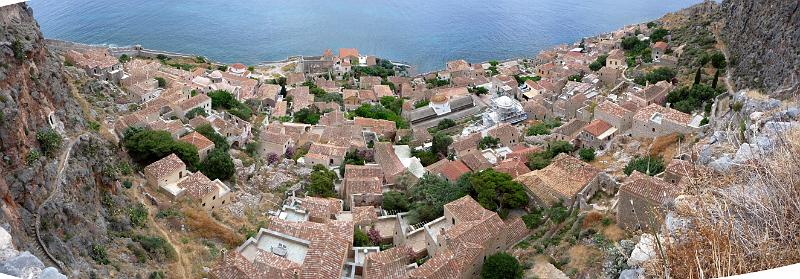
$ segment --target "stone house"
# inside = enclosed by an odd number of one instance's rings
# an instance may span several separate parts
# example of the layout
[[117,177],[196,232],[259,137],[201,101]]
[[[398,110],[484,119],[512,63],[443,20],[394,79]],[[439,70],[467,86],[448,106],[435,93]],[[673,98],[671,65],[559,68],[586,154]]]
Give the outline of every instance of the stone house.
[[506,123],[502,123],[497,126],[489,130],[486,135],[498,139],[500,146],[509,147],[514,146],[520,143],[522,136],[519,130],[515,127],[510,124]]
[[311,144],[308,152],[305,157],[305,163],[309,165],[313,165],[320,164],[328,167],[337,166],[341,165],[348,150],[348,147],[335,145],[316,143],[316,142]]
[[399,176],[404,173],[406,169],[400,159],[395,152],[391,143],[385,142],[378,142],[374,144],[374,158],[376,163],[380,165],[383,169],[384,176],[387,184],[395,184]]
[[314,100],[314,96],[310,94],[310,90],[308,86],[301,86],[291,89],[287,93],[287,97],[292,97],[291,107],[292,111],[296,112],[304,108],[308,108],[312,105]]
[[373,89],[373,87],[377,85],[381,85],[382,80],[380,77],[372,76],[361,76],[359,79],[359,88],[362,89]]
[[256,93],[251,100],[257,101],[262,107],[275,107],[281,90],[281,86],[276,84],[262,84],[258,89]]
[[619,69],[612,67],[603,67],[598,71],[599,75],[599,78],[602,83],[607,86],[612,86],[616,84],[617,82],[621,77],[622,71]]
[[615,49],[610,52],[609,55],[606,60],[606,64],[605,66],[610,68],[619,70],[623,70],[627,67],[627,63],[624,51],[623,51],[619,49]]
[[614,127],[618,129],[619,132],[625,132],[632,127],[632,121],[634,113],[627,109],[615,103],[606,100],[597,106],[594,111],[594,118],[605,121]]
[[179,181],[190,174],[184,162],[174,154],[170,154],[170,155],[159,160],[145,167],[144,170],[145,177],[149,185],[158,189],[162,188],[167,190]]
[[552,161],[550,165],[540,170],[536,170],[519,176],[513,180],[524,185],[533,206],[549,206],[560,201],[567,207],[574,206],[585,208],[590,198],[599,190],[603,189],[609,192],[615,189],[616,183],[609,176],[593,166],[570,155],[562,153],[556,156]]
[[218,179],[212,181],[200,172],[195,172],[177,183],[177,187],[182,190],[178,196],[178,198],[187,198],[195,202],[200,203],[200,206],[207,211],[213,211],[213,210],[230,203],[232,201],[233,195],[229,187]]
[[91,76],[97,79],[118,83],[120,82],[124,75],[122,65],[117,58],[110,54],[108,50],[98,48],[96,49],[90,49],[79,51],[73,50],[69,50],[64,54],[65,60],[82,69]]
[[451,148],[454,150],[456,155],[459,156],[476,151],[479,151],[478,147],[479,143],[482,138],[481,133],[474,133],[456,140],[451,144]]
[[182,118],[186,118],[186,113],[196,108],[200,108],[204,110],[207,114],[211,114],[211,98],[204,94],[198,94],[193,97],[182,101],[173,107],[174,112],[177,117]]
[[616,135],[617,129],[605,121],[599,119],[595,119],[583,128],[577,138],[582,147],[590,147],[596,150],[604,150],[608,142]]
[[553,136],[553,140],[560,141],[566,141],[571,142],[576,138],[578,134],[588,123],[577,118],[573,118],[568,122],[556,128],[552,129],[551,134]]
[[261,138],[260,145],[259,154],[265,158],[271,153],[273,153],[279,156],[283,155],[289,147],[293,145],[293,142],[289,136],[284,134],[277,133],[271,132],[267,130],[261,130],[260,140]]
[[653,61],[658,61],[660,60],[662,56],[666,54],[668,48],[668,44],[666,42],[660,41],[654,44],[652,48],[652,53],[651,53]]
[[624,229],[635,231],[640,230],[648,230],[653,229],[658,230],[663,222],[664,216],[669,205],[682,191],[678,185],[669,183],[658,178],[648,176],[637,171],[634,171],[621,186],[619,192],[619,200],[617,204],[617,224]]
[[644,90],[635,91],[632,95],[640,100],[637,100],[641,106],[646,106],[652,104],[657,104],[662,105],[665,103],[666,97],[668,94],[674,87],[670,82],[666,81],[660,81],[655,84],[651,84],[645,87]]
[[210,153],[215,147],[214,143],[198,132],[194,131],[180,138],[180,142],[181,141],[194,145],[197,149],[200,160],[201,161],[205,160]]
[[628,134],[633,137],[640,138],[650,138],[667,135],[674,133],[685,134],[691,134],[697,130],[697,127],[690,126],[692,119],[690,115],[673,109],[664,107],[657,104],[652,104],[639,110],[633,117],[633,125]]

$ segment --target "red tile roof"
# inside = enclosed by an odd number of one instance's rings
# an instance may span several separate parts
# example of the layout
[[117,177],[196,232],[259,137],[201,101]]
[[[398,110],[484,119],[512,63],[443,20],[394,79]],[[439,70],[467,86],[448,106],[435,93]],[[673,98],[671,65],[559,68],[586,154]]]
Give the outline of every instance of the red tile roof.
[[585,131],[595,137],[598,137],[613,127],[608,123],[600,119],[596,119],[591,122],[591,123],[584,127],[584,131]]
[[186,142],[191,144],[195,146],[199,150],[203,150],[207,148],[213,148],[214,143],[198,132],[194,131],[194,132],[188,134],[180,138],[180,141]]

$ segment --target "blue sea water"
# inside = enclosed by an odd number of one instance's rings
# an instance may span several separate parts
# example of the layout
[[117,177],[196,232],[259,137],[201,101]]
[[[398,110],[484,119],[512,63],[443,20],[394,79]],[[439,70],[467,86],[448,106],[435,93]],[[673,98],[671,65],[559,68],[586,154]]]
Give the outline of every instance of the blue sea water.
[[31,5],[45,37],[94,44],[127,45],[140,44],[147,48],[202,55],[218,61],[252,64],[262,61],[279,60],[291,55],[320,55],[325,48],[355,47],[363,54],[371,54],[413,65],[421,72],[443,68],[446,61],[460,59],[476,62],[534,56],[541,50],[558,44],[575,42],[583,37],[614,30],[628,24],[652,20],[702,0],[380,0],[93,0],[30,0]]

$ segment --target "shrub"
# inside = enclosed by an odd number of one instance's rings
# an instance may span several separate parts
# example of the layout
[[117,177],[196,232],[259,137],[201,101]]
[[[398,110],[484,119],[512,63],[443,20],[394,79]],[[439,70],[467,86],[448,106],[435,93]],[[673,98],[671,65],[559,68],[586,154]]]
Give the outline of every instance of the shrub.
[[303,123],[306,124],[315,125],[319,122],[321,115],[320,111],[317,107],[312,105],[308,108],[303,108],[298,111],[294,113],[294,118],[295,122]]
[[522,216],[522,219],[528,229],[534,229],[536,228],[543,223],[543,214],[539,211],[537,210]]
[[592,148],[583,148],[579,150],[579,155],[582,160],[586,162],[590,162],[594,160],[595,158],[595,150]]
[[443,130],[453,127],[457,124],[456,123],[455,121],[451,119],[446,118],[442,120],[437,124],[436,129],[440,131]]
[[91,258],[97,263],[102,265],[106,265],[110,263],[108,259],[107,253],[105,248],[103,245],[99,244],[93,244],[91,247],[90,253],[89,253]]
[[353,245],[355,247],[362,247],[371,246],[371,244],[368,235],[361,230],[357,228],[354,230]]
[[160,88],[165,88],[166,86],[166,80],[164,78],[160,77],[155,77],[155,80],[157,80],[158,86]]
[[419,108],[424,107],[429,105],[430,101],[427,99],[422,99],[424,100],[420,100],[414,103],[414,108]]
[[123,54],[118,58],[120,59],[118,59],[120,63],[126,63],[130,61],[131,59],[127,54]]
[[649,82],[650,84],[654,84],[660,81],[671,81],[676,76],[676,72],[669,68],[663,67],[659,67],[643,76],[636,77],[635,80],[636,84],[644,85]]
[[36,137],[42,149],[44,154],[50,157],[55,156],[60,149],[62,144],[63,140],[62,136],[55,131],[51,129],[44,129],[37,133]]
[[518,279],[523,278],[524,273],[524,269],[522,265],[520,265],[516,258],[505,252],[501,252],[489,256],[484,262],[480,275],[480,279]]
[[123,181],[122,185],[127,189],[133,188],[132,187],[133,185],[131,181],[130,180],[126,180],[124,181]]
[[500,139],[489,136],[487,136],[482,138],[479,142],[478,146],[480,149],[495,148],[499,146],[499,140]]
[[163,262],[165,260],[173,260],[176,258],[177,254],[173,246],[164,239],[160,237],[156,236],[152,237],[139,235],[133,237],[133,240],[141,245],[143,249],[149,253],[151,257],[155,259],[159,262]]
[[211,180],[218,179],[223,180],[227,180],[231,178],[235,172],[235,166],[231,157],[226,150],[215,148],[201,164],[198,169]]
[[129,216],[131,223],[132,227],[145,227],[147,219],[148,213],[146,209],[144,208],[143,204],[140,203],[130,209]]
[[205,109],[201,107],[196,107],[186,113],[185,116],[188,119],[192,119],[199,115],[206,117],[208,116]]
[[36,150],[30,150],[26,157],[26,163],[29,167],[30,166],[37,161],[38,161],[41,156],[39,152]]
[[717,69],[723,69],[727,67],[727,62],[725,56],[720,52],[716,52],[710,56],[710,59],[713,67]]
[[665,167],[664,163],[663,158],[659,157],[649,156],[642,157],[637,157],[632,160],[628,163],[624,169],[624,174],[629,175],[635,170],[647,175],[653,176],[664,171]]
[[709,123],[709,119],[706,117],[705,117],[701,120],[700,125],[701,126],[703,126]]
[[530,136],[547,135],[551,133],[550,128],[549,129],[545,123],[538,123],[529,127],[526,132],[526,136]]
[[13,54],[14,52],[14,57],[19,61],[21,61],[26,58],[25,52],[24,51],[24,47],[21,41],[17,39],[12,43]]
[[173,153],[177,155],[187,166],[189,169],[193,170],[198,166],[199,157],[195,146],[185,142],[178,142],[172,139],[172,136],[167,131],[155,131],[130,128],[125,132],[122,143],[133,160],[143,165],[147,165]]
[[409,203],[404,193],[396,191],[390,191],[383,194],[383,198],[382,209],[389,211],[395,211],[404,212],[409,209]]
[[737,101],[733,103],[732,108],[734,112],[740,112],[744,105],[742,102],[738,101]]

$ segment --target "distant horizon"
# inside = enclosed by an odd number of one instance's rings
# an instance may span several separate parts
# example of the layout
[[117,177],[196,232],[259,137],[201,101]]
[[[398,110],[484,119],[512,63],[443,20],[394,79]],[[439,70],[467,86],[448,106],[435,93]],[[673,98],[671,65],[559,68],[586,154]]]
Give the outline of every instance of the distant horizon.
[[699,0],[660,1],[654,0],[592,0],[582,1],[510,0],[495,4],[469,0],[456,2],[442,1],[434,3],[418,0],[402,2],[362,3],[356,0],[345,0],[335,3],[312,3],[305,1],[286,3],[271,3],[276,1],[247,0],[226,5],[211,0],[189,0],[184,3],[163,3],[151,0],[135,1],[121,0],[113,5],[102,0],[39,0],[29,2],[46,38],[86,44],[121,47],[139,45],[145,48],[203,56],[215,61],[228,64],[237,62],[252,65],[267,61],[279,61],[291,56],[319,55],[326,49],[357,48],[361,53],[411,65],[419,73],[442,69],[447,61],[463,59],[472,63],[533,57],[542,50],[565,44],[571,44],[583,38],[613,31],[628,25],[654,20],[667,14],[703,1]]

